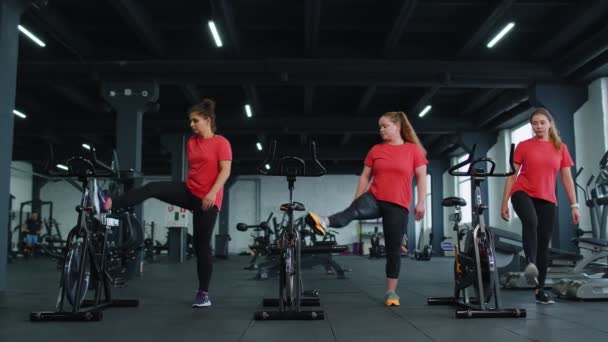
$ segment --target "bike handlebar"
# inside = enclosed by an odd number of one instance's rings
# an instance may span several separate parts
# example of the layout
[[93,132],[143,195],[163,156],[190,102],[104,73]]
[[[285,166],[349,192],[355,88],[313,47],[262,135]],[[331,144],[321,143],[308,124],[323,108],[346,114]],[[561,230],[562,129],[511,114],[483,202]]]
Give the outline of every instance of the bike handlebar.
[[[264,175],[279,176],[288,176],[319,177],[327,173],[327,171],[317,158],[316,142],[312,141],[310,145],[311,153],[311,159],[313,163],[313,167],[307,168],[306,162],[302,158],[291,156],[284,156],[280,158],[276,158],[277,142],[275,139],[271,145],[269,152],[266,158],[258,168],[258,172]],[[266,167],[267,164],[269,168]]]
[[[483,157],[475,159],[474,157],[476,148],[476,143],[472,148],[467,159],[449,168],[448,173],[453,176],[465,176],[488,177],[508,177],[515,174],[515,167],[513,162],[515,145],[511,143],[509,161],[510,170],[508,172],[500,173],[495,172],[496,163],[491,158]],[[490,170],[480,169],[475,168],[475,165],[480,163],[490,163]],[[457,170],[466,165],[470,165],[469,166],[466,172],[458,171]]]

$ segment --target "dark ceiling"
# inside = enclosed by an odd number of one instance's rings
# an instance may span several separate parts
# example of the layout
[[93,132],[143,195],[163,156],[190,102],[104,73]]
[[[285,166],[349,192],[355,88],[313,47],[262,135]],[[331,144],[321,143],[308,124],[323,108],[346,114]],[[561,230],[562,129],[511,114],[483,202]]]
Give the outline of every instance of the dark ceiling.
[[[28,119],[15,118],[14,160],[44,161],[47,143],[54,142],[56,150],[70,153],[88,141],[107,154],[115,145],[115,110],[101,98],[101,84],[108,81],[155,81],[160,85],[159,109],[144,115],[142,171],[146,174],[170,174],[170,156],[160,137],[165,134],[189,133],[186,108],[207,96],[217,101],[218,131],[233,143],[235,173],[252,173],[265,155],[255,148],[256,141],[269,142],[277,138],[283,151],[306,154],[308,141],[316,140],[321,160],[332,174],[358,172],[366,152],[378,139],[377,119],[384,111],[405,110],[432,157],[444,157],[454,146],[454,137],[463,131],[477,130],[494,131],[522,121],[529,104],[527,87],[536,82],[587,82],[608,73],[608,1],[527,0],[513,1],[356,0],[242,1],[51,0],[44,6],[31,6],[22,17],[22,24],[44,40],[47,47],[41,48],[22,35],[20,39],[16,108],[28,114]],[[516,22],[512,33],[491,50],[485,45],[507,22]],[[225,46],[217,48],[208,30],[207,21],[215,20]],[[254,117],[246,118],[243,107],[246,102],[253,106]],[[416,116],[429,103],[433,108],[423,119]]]

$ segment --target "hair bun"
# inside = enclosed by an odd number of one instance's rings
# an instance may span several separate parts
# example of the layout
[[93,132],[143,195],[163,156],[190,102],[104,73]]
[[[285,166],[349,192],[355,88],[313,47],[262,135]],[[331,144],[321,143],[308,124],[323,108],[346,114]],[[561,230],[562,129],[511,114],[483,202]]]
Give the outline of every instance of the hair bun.
[[206,98],[204,98],[201,102],[201,103],[205,109],[209,111],[214,112],[215,108],[215,103],[212,99]]

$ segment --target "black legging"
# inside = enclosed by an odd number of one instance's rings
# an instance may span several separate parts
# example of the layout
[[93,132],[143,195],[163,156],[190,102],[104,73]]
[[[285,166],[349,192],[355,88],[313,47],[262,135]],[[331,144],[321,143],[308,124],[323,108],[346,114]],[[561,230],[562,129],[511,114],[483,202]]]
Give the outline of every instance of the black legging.
[[511,195],[511,200],[514,209],[521,220],[522,224],[522,239],[523,247],[526,258],[537,266],[539,272],[537,288],[543,288],[545,282],[547,270],[549,245],[553,230],[555,215],[555,204],[545,200],[531,197],[523,191],[517,191]]
[[199,290],[208,291],[211,276],[213,267],[212,262],[211,248],[210,244],[218,210],[215,206],[207,210],[203,210],[201,199],[195,196],[190,192],[185,183],[181,182],[160,181],[146,184],[142,187],[133,189],[118,197],[112,199],[112,208],[123,208],[133,206],[140,203],[149,198],[155,198],[167,203],[187,209],[192,210],[193,214],[193,245],[197,259],[197,270],[199,282]]
[[401,265],[401,256],[400,258],[402,240],[406,232],[408,220],[408,210],[402,206],[389,202],[376,200],[372,193],[366,192],[352,202],[350,206],[343,211],[329,216],[329,226],[337,228],[343,227],[355,219],[370,219],[382,217],[383,230],[387,260],[386,265],[386,274],[387,278],[398,279]]

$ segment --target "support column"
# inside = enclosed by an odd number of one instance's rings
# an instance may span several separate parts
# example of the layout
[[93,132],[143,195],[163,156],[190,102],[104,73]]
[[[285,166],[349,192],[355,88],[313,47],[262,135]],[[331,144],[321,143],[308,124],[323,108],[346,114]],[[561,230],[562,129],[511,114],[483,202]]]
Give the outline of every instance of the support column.
[[[157,82],[104,82],[102,86],[102,97],[112,106],[116,113],[116,146],[118,157],[120,170],[133,170],[139,173],[142,171],[142,162],[141,158],[142,150],[142,137],[143,115],[150,110],[158,99],[159,93],[159,88]],[[134,274],[139,275],[140,265],[142,258],[141,253],[132,264],[136,267],[129,271],[128,277]],[[124,185],[126,191],[131,188],[141,185],[141,179],[136,179]],[[143,213],[142,206],[138,205],[135,209],[135,213],[139,219],[143,221]]]
[[[530,100],[533,106],[547,108],[551,113],[554,118],[558,128],[562,142],[566,144],[573,160],[576,161],[575,148],[574,125],[574,114],[588,99],[587,87],[564,84],[536,84],[529,88]],[[570,204],[567,197],[561,182],[561,177],[558,173],[556,192],[558,204],[555,225],[553,230],[552,243],[552,247],[569,251],[576,252],[576,247],[570,240],[575,237],[574,232],[577,226],[572,224]]]
[[441,244],[444,238],[444,229],[443,225],[444,221],[444,211],[441,203],[443,199],[443,175],[449,167],[449,160],[445,159],[436,159],[430,160],[427,170],[431,177],[431,184],[432,227],[433,239],[432,246],[434,255],[444,255],[443,251],[441,248]]
[[[12,159],[14,124],[14,116],[13,112],[15,108],[16,82],[19,40],[17,27],[20,22],[20,17],[25,8],[24,3],[16,0],[0,0],[0,64],[2,68],[0,75],[0,208],[9,209],[10,173],[10,167]],[[7,277],[8,233],[9,225],[8,216],[3,211],[0,215],[0,293],[7,289]]]
[[171,180],[177,182],[184,182],[187,176],[187,162],[186,149],[187,137],[183,134],[163,134],[161,137],[161,143],[168,151],[171,155]]

